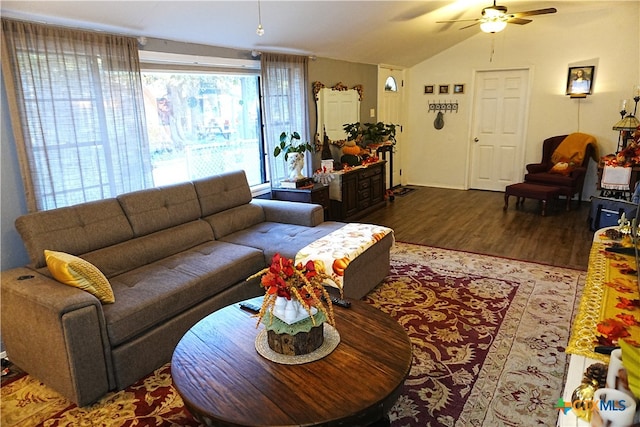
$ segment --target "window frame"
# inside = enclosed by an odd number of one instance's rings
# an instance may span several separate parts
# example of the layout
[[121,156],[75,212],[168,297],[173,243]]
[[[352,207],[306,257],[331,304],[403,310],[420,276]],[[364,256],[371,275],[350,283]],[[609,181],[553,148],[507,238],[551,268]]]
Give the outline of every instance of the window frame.
[[270,157],[266,145],[263,120],[263,100],[261,78],[261,66],[259,60],[253,60],[173,53],[143,50],[139,50],[140,62],[140,72],[183,72],[225,74],[239,75],[240,74],[255,75],[258,80],[258,88],[259,108],[258,121],[260,145],[262,152],[258,154],[263,171],[264,183],[250,186],[253,197],[269,194],[271,189],[269,173],[269,163]]

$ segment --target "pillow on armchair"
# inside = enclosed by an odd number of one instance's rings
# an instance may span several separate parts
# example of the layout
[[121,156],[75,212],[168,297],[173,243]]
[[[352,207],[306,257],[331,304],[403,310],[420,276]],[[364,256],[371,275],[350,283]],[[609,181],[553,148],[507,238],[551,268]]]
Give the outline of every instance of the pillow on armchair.
[[571,173],[576,167],[574,162],[562,161],[555,163],[549,171],[549,173],[562,175],[567,176],[571,174]]

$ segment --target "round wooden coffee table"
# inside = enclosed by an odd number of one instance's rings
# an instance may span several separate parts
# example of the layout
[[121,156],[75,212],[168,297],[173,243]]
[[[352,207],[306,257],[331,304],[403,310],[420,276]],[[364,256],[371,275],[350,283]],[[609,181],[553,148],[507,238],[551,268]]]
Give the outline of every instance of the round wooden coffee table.
[[411,345],[405,330],[388,315],[361,301],[353,301],[349,309],[334,306],[336,325],[341,341],[333,352],[318,361],[296,365],[280,364],[266,359],[256,352],[255,340],[263,325],[256,329],[256,318],[236,304],[228,306],[206,317],[189,330],[177,345],[172,358],[171,371],[174,383],[186,406],[198,421],[206,425],[225,426],[330,426],[334,425],[365,426],[381,420],[388,425],[387,412],[399,397],[401,387],[410,369],[412,357]]

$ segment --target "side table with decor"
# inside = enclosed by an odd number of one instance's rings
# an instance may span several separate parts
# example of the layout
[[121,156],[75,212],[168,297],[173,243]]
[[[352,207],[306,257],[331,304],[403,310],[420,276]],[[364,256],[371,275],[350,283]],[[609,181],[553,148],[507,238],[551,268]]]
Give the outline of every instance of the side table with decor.
[[272,188],[271,194],[272,198],[276,200],[293,201],[298,202],[318,204],[323,207],[325,215],[325,220],[329,219],[330,198],[329,193],[329,187],[321,184],[315,184],[309,188],[299,188],[295,189],[289,188]]

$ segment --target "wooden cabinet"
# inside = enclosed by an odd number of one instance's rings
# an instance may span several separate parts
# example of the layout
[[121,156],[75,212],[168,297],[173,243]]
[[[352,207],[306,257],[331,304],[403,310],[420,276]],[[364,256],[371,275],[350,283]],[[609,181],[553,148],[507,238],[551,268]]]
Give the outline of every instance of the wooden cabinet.
[[385,169],[386,162],[382,161],[375,164],[362,168],[358,168],[348,171],[338,173],[339,181],[331,184],[338,187],[334,190],[335,197],[332,196],[330,212],[330,218],[333,220],[346,221],[355,219],[383,206],[386,204],[385,195],[386,188]]
[[276,188],[272,188],[272,199],[290,201],[318,204],[322,206],[325,212],[325,219],[329,219],[329,210],[330,206],[329,193],[329,187],[321,184],[315,184],[313,188],[307,189],[298,189]]

